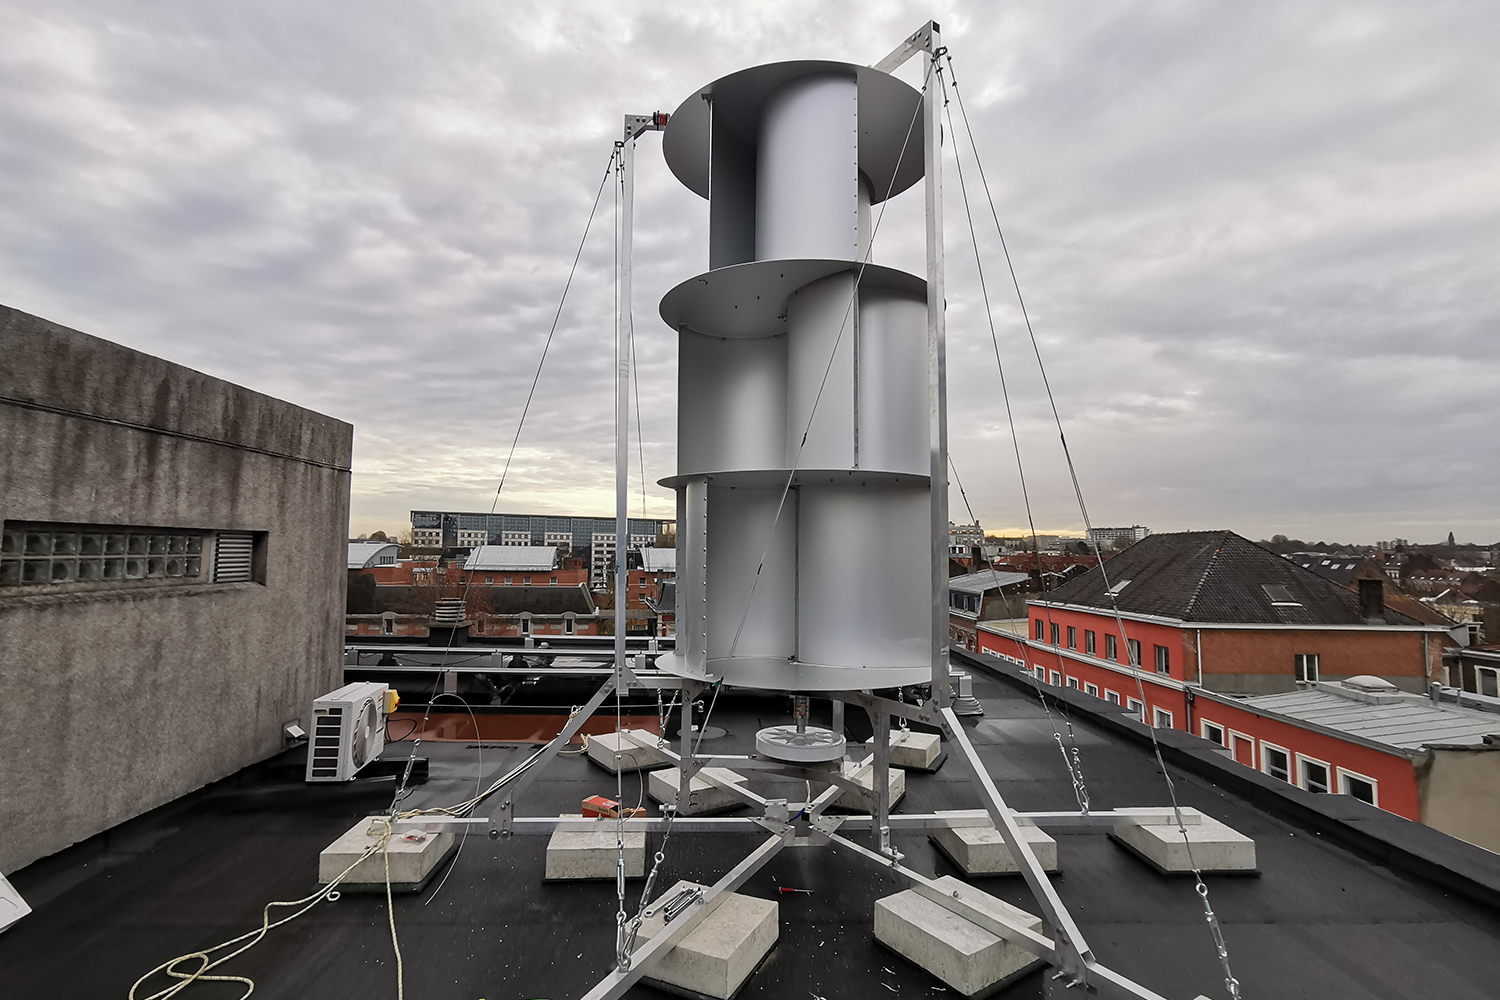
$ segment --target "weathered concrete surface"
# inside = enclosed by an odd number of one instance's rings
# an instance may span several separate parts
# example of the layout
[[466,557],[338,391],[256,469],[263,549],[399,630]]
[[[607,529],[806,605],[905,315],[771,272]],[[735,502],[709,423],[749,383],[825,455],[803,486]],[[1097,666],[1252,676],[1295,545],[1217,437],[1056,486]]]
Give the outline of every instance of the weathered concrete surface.
[[[576,879],[616,879],[619,854],[618,832],[615,819],[596,818],[597,829],[584,831],[554,830],[546,849],[545,878],[561,880]],[[645,873],[645,831],[624,831],[625,873],[627,878],[643,877]],[[559,814],[565,818],[583,819],[581,813]]]
[[[860,767],[857,761],[845,761],[841,766],[844,775],[867,789],[874,789],[874,767],[873,763]],[[888,769],[889,779],[890,805],[894,806],[904,797],[905,787],[905,771],[893,767]],[[863,812],[868,809],[868,802],[853,792],[846,790],[834,801],[834,808]]]
[[[419,884],[454,845],[455,835],[451,832],[424,833],[397,828],[383,851],[378,851],[358,864],[342,883],[348,885],[386,883],[386,854],[389,854],[389,879],[392,884]],[[318,882],[327,884],[354,863],[384,835],[384,827],[372,816],[358,822],[319,854]]]
[[[940,829],[933,832],[932,839],[966,874],[1011,874],[1020,872],[1018,863],[999,832],[993,825],[982,827],[968,827]],[[1057,842],[1043,830],[1033,825],[1026,824],[1019,827],[1021,839],[1030,846],[1043,870],[1053,872],[1058,871]]]
[[941,753],[941,739],[939,734],[897,729],[891,731],[890,752],[890,766],[923,770],[929,769]]
[[[645,730],[637,729],[618,733],[610,732],[588,737],[587,755],[590,759],[612,773],[619,771],[627,772],[660,767],[670,763],[670,759],[654,748],[658,736]],[[635,736],[634,740],[627,738],[626,733]],[[643,741],[647,746],[640,746]]]
[[1194,862],[1204,872],[1254,871],[1256,867],[1255,841],[1206,814],[1199,814],[1196,822],[1184,822],[1182,830],[1169,817],[1153,820],[1128,820],[1115,824],[1113,836],[1167,872],[1191,872]]
[[1500,745],[1485,744],[1477,746],[1449,746],[1425,748],[1414,760],[1420,815],[1424,824],[1493,852],[1500,852],[1500,796],[1494,792],[1500,785]]
[[340,685],[352,427],[348,424],[0,305],[0,519],[266,532],[264,583],[184,584],[103,590],[80,584],[0,589],[0,767],[6,778],[0,802],[0,871],[9,872],[282,750],[284,723],[305,717],[312,698]]
[[[775,944],[779,934],[779,907],[777,902],[730,892],[717,908],[658,961],[644,978],[649,981],[723,1000],[732,996]],[[643,921],[637,941],[638,950],[663,929],[666,923],[659,909],[686,887],[704,887],[688,881],[680,881],[652,902],[650,915]]]
[[[966,997],[982,996],[1040,962],[1031,953],[1000,938],[910,889],[877,901],[874,914],[875,936],[880,942],[926,970]],[[959,892],[963,901],[986,914],[1040,932],[1040,918],[982,892],[948,875],[934,881],[946,892]]]
[[[744,799],[706,779],[703,775],[709,774],[722,781],[741,784],[747,780],[745,776],[726,768],[703,768],[690,782],[690,799],[682,807],[681,815],[702,815],[733,809],[746,804]],[[648,779],[648,796],[660,803],[675,803],[681,780],[681,771],[677,766],[651,772]]]

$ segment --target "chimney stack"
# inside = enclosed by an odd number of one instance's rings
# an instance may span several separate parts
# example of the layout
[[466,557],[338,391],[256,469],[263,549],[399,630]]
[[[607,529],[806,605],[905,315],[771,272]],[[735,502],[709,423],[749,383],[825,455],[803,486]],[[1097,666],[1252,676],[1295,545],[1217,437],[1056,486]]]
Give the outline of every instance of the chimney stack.
[[1384,624],[1384,606],[1383,581],[1379,579],[1359,579],[1360,613],[1367,623],[1376,624]]

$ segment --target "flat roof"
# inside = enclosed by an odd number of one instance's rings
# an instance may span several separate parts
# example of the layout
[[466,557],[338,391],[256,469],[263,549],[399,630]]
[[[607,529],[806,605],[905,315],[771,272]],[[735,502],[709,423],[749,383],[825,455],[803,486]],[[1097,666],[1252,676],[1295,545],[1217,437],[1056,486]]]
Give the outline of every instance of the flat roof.
[[[389,805],[390,779],[339,786],[302,786],[294,754],[284,758],[287,775],[256,767],[13,874],[12,881],[36,910],[0,937],[0,979],[16,996],[124,996],[136,979],[161,962],[255,929],[267,901],[298,899],[314,890],[318,853],[363,816]],[[1373,861],[1168,761],[1180,799],[1256,839],[1260,877],[1206,877],[1235,972],[1247,997],[1491,997],[1500,978],[1500,914],[1479,903]],[[546,836],[468,837],[442,884],[394,900],[408,995],[433,1000],[515,997],[577,998],[612,967],[616,903],[614,882],[543,882]],[[740,994],[748,998],[934,997],[948,994],[932,976],[876,944],[872,928],[874,901],[907,888],[900,879],[857,857],[824,848],[787,848],[740,890],[779,902],[780,941]],[[1162,877],[1106,835],[1058,832],[1058,891],[1102,962],[1167,997],[1223,996],[1222,973],[1191,879]],[[394,995],[395,972],[384,895],[348,892],[282,928],[214,973],[251,976],[257,999]],[[981,672],[972,684],[986,715],[963,720],[984,764],[1011,805],[1020,810],[1075,809],[1074,791],[1046,714],[1034,695]],[[1167,791],[1150,750],[1075,711],[1071,717],[1091,804],[1095,809],[1168,804]],[[423,742],[432,777],[408,802],[413,807],[455,803],[520,761],[530,746]],[[518,815],[548,816],[577,811],[582,796],[615,793],[616,778],[580,756],[555,759],[518,801]],[[743,858],[765,835],[678,833],[667,844],[657,892],[683,878],[712,882]],[[750,752],[756,729],[788,714],[789,699],[725,693],[710,721],[728,732],[708,745],[727,754]],[[936,774],[909,773],[901,813],[977,807],[979,799],[961,759],[950,758]],[[896,832],[893,839],[908,865],[928,876],[959,873],[920,832]],[[968,878],[982,890],[1035,914],[1029,891],[1017,877]],[[1073,996],[1042,969],[999,994],[1003,997]],[[756,790],[801,801],[802,781],[755,778]],[[625,775],[623,795],[631,805],[643,799],[639,775]],[[627,906],[633,914],[643,881],[627,882]],[[639,985],[626,996],[641,1000],[663,995]],[[412,744],[397,743],[384,756],[404,759]],[[827,720],[828,704],[814,698],[814,721]],[[812,893],[780,894],[777,887],[809,888]],[[143,995],[171,983],[159,977]],[[647,857],[662,844],[653,833]]]
[[1029,575],[1025,573],[1000,571],[987,569],[982,571],[948,578],[948,586],[951,591],[980,594],[990,590],[1011,586],[1028,581]]
[[1379,702],[1364,701],[1338,692],[1334,684],[1321,684],[1314,688],[1232,700],[1237,704],[1299,720],[1404,750],[1414,750],[1434,744],[1482,745],[1486,735],[1500,734],[1500,715],[1449,705],[1442,705],[1422,696],[1403,693],[1384,694]]
[[556,546],[531,546],[481,545],[472,549],[463,566],[464,570],[483,571],[529,571],[540,572],[553,569],[558,552]]

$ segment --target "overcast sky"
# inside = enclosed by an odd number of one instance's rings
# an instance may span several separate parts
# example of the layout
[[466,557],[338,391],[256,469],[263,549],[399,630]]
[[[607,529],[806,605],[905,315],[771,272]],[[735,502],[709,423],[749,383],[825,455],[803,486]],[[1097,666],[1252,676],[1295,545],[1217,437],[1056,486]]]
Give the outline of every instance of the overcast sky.
[[[623,113],[669,110],[710,79],[759,62],[814,57],[873,63],[930,16],[941,21],[1094,522],[1364,541],[1500,539],[1500,58],[1500,7],[1492,2],[1356,2],[656,3],[22,2],[0,4],[0,302],[344,419],[355,425],[352,530],[405,530],[410,508],[488,509],[534,368]],[[606,192],[499,506],[505,511],[612,513],[612,200]],[[706,267],[706,204],[674,181],[651,134],[638,147],[635,311],[648,512],[671,517],[671,494],[653,484],[674,472],[676,343],[655,309],[665,290]],[[946,184],[952,456],[977,516],[990,531],[1026,523],[961,201],[950,159]],[[1076,531],[1082,524],[992,225],[979,233],[1039,529]],[[894,200],[876,241],[875,260],[922,272],[921,188]]]

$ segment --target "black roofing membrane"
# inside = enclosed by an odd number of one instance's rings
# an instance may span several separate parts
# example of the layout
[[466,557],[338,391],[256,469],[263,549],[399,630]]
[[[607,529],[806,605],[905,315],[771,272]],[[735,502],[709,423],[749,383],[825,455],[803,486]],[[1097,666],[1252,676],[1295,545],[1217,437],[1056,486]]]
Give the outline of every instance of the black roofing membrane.
[[[167,959],[254,929],[266,901],[296,899],[314,891],[318,852],[362,816],[381,807],[374,798],[226,811],[197,793],[10,876],[36,910],[0,937],[0,978],[6,996],[124,997],[136,978]],[[1212,903],[1223,924],[1235,972],[1248,998],[1493,998],[1500,979],[1500,916],[1481,906],[1366,861],[1173,767],[1180,798],[1256,839],[1260,878],[1209,877]],[[546,835],[500,840],[469,836],[443,888],[395,899],[408,996],[418,1000],[580,997],[609,970],[612,958],[616,902],[613,882],[542,883]],[[922,970],[877,945],[872,934],[873,902],[906,886],[866,860],[826,848],[786,848],[741,890],[780,903],[780,940],[740,996],[808,998],[958,995]],[[1100,960],[1168,998],[1225,997],[1221,973],[1191,880],[1162,877],[1100,833],[1056,833],[1062,874],[1055,883]],[[257,998],[394,996],[395,969],[383,896],[350,893],[275,931],[245,955],[214,971],[254,978]],[[1022,810],[1077,808],[1066,770],[1040,703],[1005,683],[974,677],[986,716],[965,721],[984,761],[1009,803]],[[1074,716],[1073,721],[1093,808],[1168,804],[1165,786],[1149,751]],[[657,885],[660,892],[681,878],[711,883],[765,839],[759,834],[674,834]],[[532,816],[577,811],[582,796],[615,791],[614,777],[577,756],[557,759],[527,791],[518,811]],[[413,804],[455,801],[473,793],[480,751],[461,743],[423,744],[432,772]],[[979,806],[962,759],[953,758],[936,774],[909,773],[902,812]],[[757,727],[782,721],[773,702],[723,696],[712,721],[730,732],[704,749],[747,753]],[[909,866],[928,874],[960,874],[919,831],[894,837]],[[979,877],[974,884],[1031,912],[1039,912],[1020,878]],[[1003,997],[1077,996],[1041,971],[1004,990]],[[516,762],[523,749],[483,750],[485,781]],[[190,986],[184,997],[238,996],[235,984],[207,983]],[[801,782],[756,779],[756,786],[800,799]],[[626,800],[639,797],[639,778],[626,775]],[[643,881],[626,887],[632,914]],[[813,893],[779,894],[776,886],[812,889]],[[388,748],[387,757],[409,752],[404,742]],[[638,985],[632,997],[663,995]],[[143,996],[170,983],[159,976]]]

